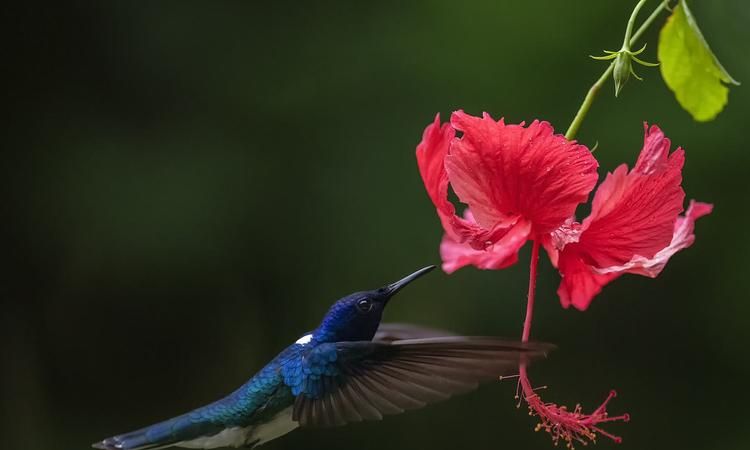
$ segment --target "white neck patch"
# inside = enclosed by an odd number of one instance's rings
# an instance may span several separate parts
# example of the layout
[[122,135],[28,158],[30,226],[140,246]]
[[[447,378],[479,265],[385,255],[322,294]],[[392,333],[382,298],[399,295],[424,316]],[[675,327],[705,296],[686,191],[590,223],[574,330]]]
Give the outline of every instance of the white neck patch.
[[308,344],[312,339],[313,337],[313,334],[306,334],[300,338],[294,343],[302,345]]

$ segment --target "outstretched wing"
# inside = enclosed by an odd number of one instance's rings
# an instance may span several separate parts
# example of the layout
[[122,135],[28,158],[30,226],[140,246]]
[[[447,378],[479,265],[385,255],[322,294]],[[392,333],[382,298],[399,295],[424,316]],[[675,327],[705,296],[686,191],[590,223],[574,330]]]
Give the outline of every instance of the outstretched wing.
[[521,343],[493,338],[452,336],[448,337],[387,341],[343,342],[319,345],[305,360],[306,366],[296,372],[303,374],[292,387],[296,397],[292,418],[302,426],[313,427],[337,426],[364,420],[380,420],[384,415],[397,414],[446,399],[453,395],[473,390],[478,384],[516,371],[520,362],[542,356],[553,347],[547,344]]

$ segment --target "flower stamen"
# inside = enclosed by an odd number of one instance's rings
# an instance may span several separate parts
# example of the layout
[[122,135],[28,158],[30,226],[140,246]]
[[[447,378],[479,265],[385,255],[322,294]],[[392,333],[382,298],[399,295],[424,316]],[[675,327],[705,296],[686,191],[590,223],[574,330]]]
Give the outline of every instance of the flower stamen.
[[[535,391],[541,389],[547,388],[547,386],[532,388],[523,368],[519,382],[523,392],[523,399],[528,405],[529,415],[538,417],[539,421],[535,427],[535,431],[544,431],[550,434],[554,445],[558,445],[561,441],[565,443],[566,447],[573,450],[576,442],[586,446],[589,442],[596,443],[597,436],[603,436],[617,443],[621,443],[623,439],[601,428],[601,424],[613,422],[628,422],[631,418],[627,413],[611,417],[607,411],[608,404],[617,394],[613,389],[601,404],[592,413],[584,413],[582,405],[578,404],[570,411],[566,406],[544,401]],[[516,407],[520,407],[520,402]]]

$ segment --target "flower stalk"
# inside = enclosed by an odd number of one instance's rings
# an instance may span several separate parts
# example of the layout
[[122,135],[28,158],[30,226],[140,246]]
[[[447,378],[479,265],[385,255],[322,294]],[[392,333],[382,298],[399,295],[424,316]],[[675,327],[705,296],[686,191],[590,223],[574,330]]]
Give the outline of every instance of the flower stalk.
[[536,286],[537,273],[538,269],[539,249],[540,245],[538,239],[534,239],[532,244],[532,248],[530,266],[529,284],[528,288],[527,301],[526,316],[524,322],[522,333],[522,342],[528,342],[530,334],[533,316],[533,312]]
[[[585,446],[588,442],[596,442],[597,436],[604,436],[617,443],[621,443],[621,438],[602,429],[601,424],[618,421],[628,422],[630,418],[628,414],[609,416],[607,409],[608,402],[616,396],[616,392],[612,390],[602,404],[589,414],[584,413],[581,405],[577,404],[573,410],[568,410],[567,406],[559,406],[554,403],[544,402],[534,389],[528,377],[526,363],[521,363],[519,367],[519,383],[523,397],[529,408],[529,415],[538,417],[539,421],[535,428],[535,432],[543,430],[549,433],[555,446],[561,441],[565,442],[567,448],[573,450],[575,444],[580,443]],[[533,314],[538,268],[539,240],[535,239],[532,244],[526,314],[522,332],[522,342],[528,342],[530,335]]]

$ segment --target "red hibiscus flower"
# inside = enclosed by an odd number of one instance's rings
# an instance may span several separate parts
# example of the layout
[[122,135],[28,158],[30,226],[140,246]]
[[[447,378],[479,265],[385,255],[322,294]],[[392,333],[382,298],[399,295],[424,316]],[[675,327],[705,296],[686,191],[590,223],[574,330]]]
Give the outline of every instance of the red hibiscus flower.
[[[503,120],[495,121],[486,114],[481,119],[458,111],[452,115],[450,124],[440,124],[439,116],[426,129],[417,150],[417,162],[427,191],[446,231],[440,248],[444,271],[450,273],[469,264],[482,269],[500,269],[516,263],[519,249],[529,240],[540,241],[563,278],[558,292],[562,305],[585,310],[604,285],[626,272],[655,277],[674,253],[693,244],[693,221],[711,211],[711,205],[694,202],[686,215],[681,217],[684,194],[680,183],[685,151],[679,148],[670,154],[670,142],[657,126],[647,127],[643,147],[634,168],[629,172],[624,164],[606,177],[594,195],[591,214],[580,224],[573,219],[576,207],[587,199],[597,180],[597,162],[586,147],[556,135],[549,123],[535,121],[529,125],[506,125]],[[454,205],[449,201],[449,186],[467,207],[462,217],[457,216]]]
[[[417,150],[417,161],[422,178],[445,231],[440,247],[444,270],[449,273],[468,265],[484,269],[501,269],[517,262],[519,249],[529,240],[533,240],[526,315],[521,339],[525,342],[529,339],[533,313],[539,249],[542,245],[562,277],[558,293],[563,306],[585,310],[603,286],[625,272],[656,277],[674,253],[691,245],[694,240],[693,228],[696,219],[711,212],[712,205],[692,201],[685,216],[681,216],[684,194],[680,183],[685,152],[679,148],[670,154],[670,142],[657,126],[647,127],[643,148],[632,171],[623,164],[605,178],[594,195],[591,214],[581,223],[575,221],[575,208],[587,199],[597,180],[597,162],[586,147],[555,134],[548,123],[535,121],[529,125],[506,125],[503,120],[495,121],[486,114],[480,119],[459,111],[452,115],[450,124],[440,124],[439,116],[426,129]],[[537,429],[549,432],[554,442],[565,441],[570,448],[576,442],[594,441],[599,434],[620,443],[620,438],[602,429],[604,423],[629,420],[628,414],[609,416],[607,404],[615,395],[613,390],[601,405],[588,415],[579,405],[572,409],[542,400],[531,385],[525,364],[519,364],[519,386],[531,414],[539,418]],[[461,217],[457,216],[455,207],[449,199],[450,186],[460,201],[468,206]]]

